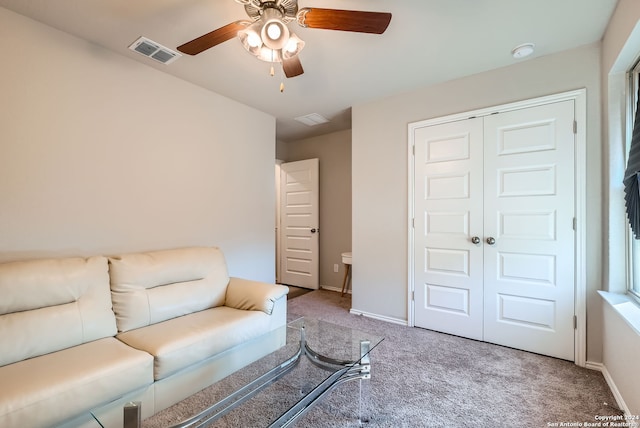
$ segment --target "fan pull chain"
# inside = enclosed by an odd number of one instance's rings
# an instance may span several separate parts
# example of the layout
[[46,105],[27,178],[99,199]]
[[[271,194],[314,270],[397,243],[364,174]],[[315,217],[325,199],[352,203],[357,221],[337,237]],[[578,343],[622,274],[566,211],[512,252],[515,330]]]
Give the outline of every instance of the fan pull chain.
[[[275,75],[275,70],[273,65],[271,65],[270,72],[270,76],[274,77]],[[284,92],[284,83],[285,82],[281,81],[279,89],[281,93]]]
[[[271,60],[270,75],[272,77],[276,76],[275,75],[275,71],[274,66],[275,60],[274,55],[275,51],[273,49],[271,52],[272,62]],[[284,92],[284,85],[283,81],[281,81],[279,90],[280,90],[281,93]]]
[[274,59],[275,51],[273,50],[271,50],[271,59],[270,76],[272,76],[272,78],[275,74],[274,66],[275,58]]

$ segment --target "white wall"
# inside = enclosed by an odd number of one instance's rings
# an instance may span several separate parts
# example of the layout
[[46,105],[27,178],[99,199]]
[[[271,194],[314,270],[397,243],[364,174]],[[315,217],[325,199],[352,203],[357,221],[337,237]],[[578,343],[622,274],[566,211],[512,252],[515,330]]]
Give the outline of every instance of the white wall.
[[[622,182],[625,166],[625,144],[627,88],[626,73],[634,64],[640,54],[640,3],[636,0],[620,0],[605,33],[602,46],[603,119],[605,155],[603,160],[605,189],[604,204],[605,214],[603,242],[605,267],[604,289],[618,293],[624,292],[626,288],[625,239],[628,230],[625,222],[624,197]],[[614,392],[630,414],[640,415],[640,374],[637,369],[640,350],[640,307],[627,301],[626,296],[615,294],[602,300],[603,312],[603,364],[605,373]]]
[[2,54],[0,91],[0,261],[53,256],[105,254],[193,245],[218,245],[225,251],[231,274],[269,281],[274,281],[274,193],[275,118],[54,29],[0,8],[0,50]]
[[[587,229],[590,237],[601,237],[601,138],[600,115],[600,45],[590,45],[562,53],[519,62],[510,66],[353,107],[352,157],[353,161],[353,310],[398,320],[407,320],[408,218],[408,184],[407,126],[411,122],[587,87]],[[587,241],[587,323],[588,360],[601,361],[601,304],[596,292],[601,283],[601,243],[597,238]]]

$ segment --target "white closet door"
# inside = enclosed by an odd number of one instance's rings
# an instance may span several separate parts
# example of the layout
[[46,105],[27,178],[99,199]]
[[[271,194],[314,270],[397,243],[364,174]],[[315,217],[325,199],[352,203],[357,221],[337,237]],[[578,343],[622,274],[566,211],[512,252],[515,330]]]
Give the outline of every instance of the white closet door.
[[[574,103],[572,100],[488,116],[484,123],[485,238],[484,249],[485,266],[484,285],[485,300],[484,317],[484,340],[490,342],[570,360],[574,360],[574,227]],[[490,237],[496,241],[493,245],[485,243]]]
[[575,159],[574,100],[560,102],[476,118],[414,129],[414,186],[414,323],[418,326],[574,361],[575,243],[574,228],[575,206],[574,165]]
[[483,244],[472,244],[472,236],[482,237],[483,222],[482,217],[483,203],[482,146],[483,130],[481,117],[468,120],[421,128],[415,132],[415,240],[415,270],[414,274],[415,292],[415,325],[421,327],[482,340],[483,300]]

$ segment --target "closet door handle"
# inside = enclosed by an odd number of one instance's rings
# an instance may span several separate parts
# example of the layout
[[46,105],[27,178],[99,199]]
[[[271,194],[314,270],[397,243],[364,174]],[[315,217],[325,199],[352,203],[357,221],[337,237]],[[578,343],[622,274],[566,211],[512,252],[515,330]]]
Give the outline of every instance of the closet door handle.
[[477,236],[475,236],[471,238],[471,242],[474,244],[479,244],[480,242],[480,238]]
[[495,240],[493,237],[488,237],[486,240],[487,244],[492,245],[494,245],[496,241]]

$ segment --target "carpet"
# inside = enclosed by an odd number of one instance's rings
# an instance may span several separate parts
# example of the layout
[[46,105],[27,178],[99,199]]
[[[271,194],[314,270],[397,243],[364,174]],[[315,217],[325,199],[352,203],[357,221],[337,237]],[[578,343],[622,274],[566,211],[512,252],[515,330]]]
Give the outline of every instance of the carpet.
[[[408,327],[350,314],[350,296],[324,290],[317,290],[288,301],[288,318],[304,316],[344,325],[385,337],[384,341],[371,352],[372,378],[365,388],[367,427],[524,427],[579,426],[598,422],[596,416],[622,415],[601,373],[579,367],[571,362],[422,329]],[[359,382],[351,382],[340,386],[298,421],[296,426],[326,428],[358,426]],[[144,428],[166,427],[177,407],[189,408],[190,403],[209,399],[216,389],[215,385],[142,422]],[[212,427],[258,427],[257,423],[240,417],[214,423]],[[246,404],[261,406],[258,402]]]
[[310,289],[299,287],[286,285],[284,285],[288,287],[289,291],[287,295],[287,299],[289,300],[303,295],[313,291]]

